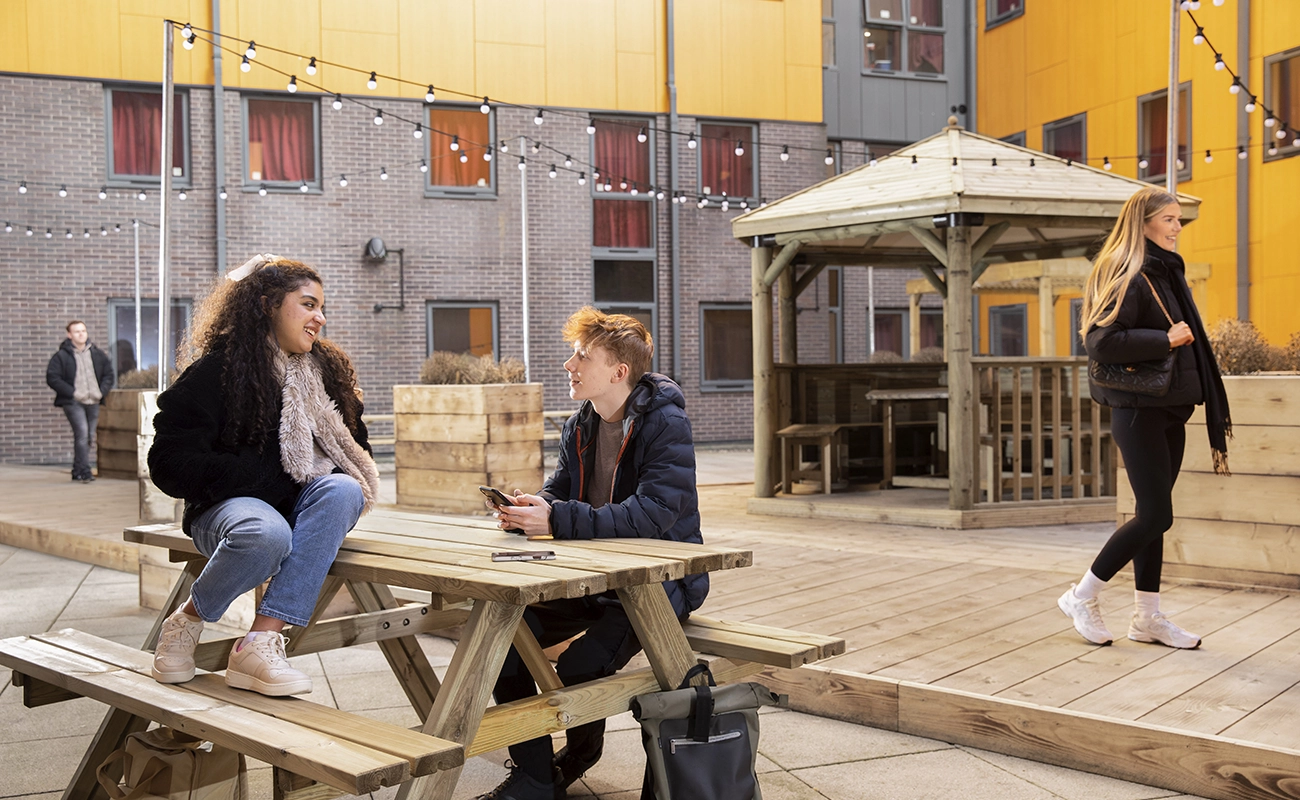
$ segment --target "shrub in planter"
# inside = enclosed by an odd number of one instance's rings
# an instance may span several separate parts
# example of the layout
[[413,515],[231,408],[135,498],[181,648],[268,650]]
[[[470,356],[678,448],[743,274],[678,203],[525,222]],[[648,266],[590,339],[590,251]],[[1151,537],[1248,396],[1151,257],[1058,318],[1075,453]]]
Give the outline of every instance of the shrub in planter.
[[523,383],[525,375],[525,367],[521,361],[510,359],[496,360],[490,355],[479,357],[466,353],[455,353],[436,351],[428,357],[421,367],[420,383],[432,385],[498,384]]
[[1223,375],[1244,375],[1272,369],[1273,357],[1268,343],[1251,322],[1226,318],[1218,321],[1207,332],[1214,353]]
[[939,347],[925,347],[918,350],[911,356],[910,361],[917,363],[944,363],[947,358],[943,349]]

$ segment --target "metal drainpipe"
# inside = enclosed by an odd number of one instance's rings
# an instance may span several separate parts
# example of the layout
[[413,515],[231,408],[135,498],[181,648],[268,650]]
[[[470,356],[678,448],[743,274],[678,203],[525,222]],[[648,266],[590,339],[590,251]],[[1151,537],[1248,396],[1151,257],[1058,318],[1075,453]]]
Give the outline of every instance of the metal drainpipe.
[[[1250,197],[1249,190],[1250,158],[1237,160],[1236,185],[1236,240],[1237,284],[1237,316],[1239,320],[1248,320],[1250,316]],[[1239,59],[1238,74],[1249,75],[1251,45],[1250,37],[1251,5],[1250,0],[1238,0],[1238,47]],[[1250,128],[1248,115],[1239,107],[1238,114],[1238,145],[1249,147]],[[1270,134],[1265,128],[1265,138]]]
[[[670,252],[672,343],[672,369],[670,377],[675,381],[681,382],[680,266],[679,203],[673,202],[670,209]],[[669,133],[668,138],[670,181],[670,190],[674,196],[678,188],[679,172],[677,143],[673,138],[673,131],[677,130],[678,124],[675,74],[674,0],[666,0],[666,23],[667,83],[669,95]]]
[[967,99],[966,130],[977,133],[977,94],[978,90],[977,59],[977,36],[978,14],[974,2],[967,3],[967,43],[966,66],[966,91]]
[[[220,192],[225,180],[224,103],[224,94],[222,70],[222,50],[214,45],[213,50],[214,162],[214,174],[217,191],[216,204],[215,236],[216,242],[216,269],[218,277],[224,275],[227,268],[227,236],[226,201],[221,198]],[[219,35],[221,30],[220,11],[220,0],[211,0],[212,28],[215,33],[214,39],[220,43]]]

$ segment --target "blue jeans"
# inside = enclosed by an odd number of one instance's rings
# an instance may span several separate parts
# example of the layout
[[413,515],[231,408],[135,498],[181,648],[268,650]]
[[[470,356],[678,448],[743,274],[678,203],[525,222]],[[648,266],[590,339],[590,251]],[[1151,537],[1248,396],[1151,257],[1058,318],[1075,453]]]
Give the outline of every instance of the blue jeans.
[[99,404],[82,404],[74,401],[62,408],[73,430],[74,446],[74,457],[71,475],[75,478],[91,476],[89,447],[91,434],[96,427],[99,411]]
[[210,560],[192,586],[191,597],[201,619],[208,622],[219,620],[236,598],[270,578],[270,583],[257,613],[297,625],[308,623],[321,587],[344,538],[359,519],[365,501],[359,484],[347,475],[335,473],[313,480],[303,488],[288,520],[267,503],[256,498],[238,497],[223,501],[197,517],[191,525],[191,535],[198,550]]

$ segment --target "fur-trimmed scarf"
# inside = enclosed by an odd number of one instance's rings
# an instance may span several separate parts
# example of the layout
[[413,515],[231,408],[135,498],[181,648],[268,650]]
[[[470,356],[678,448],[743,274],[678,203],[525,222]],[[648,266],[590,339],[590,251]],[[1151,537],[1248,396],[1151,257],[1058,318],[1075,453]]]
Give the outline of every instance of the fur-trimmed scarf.
[[373,459],[353,438],[334,402],[325,390],[319,365],[310,353],[286,355],[281,351],[279,359],[284,369],[282,396],[282,410],[279,431],[282,467],[295,481],[304,484],[340,469],[359,483],[365,499],[363,515],[373,507],[379,492],[379,474]]

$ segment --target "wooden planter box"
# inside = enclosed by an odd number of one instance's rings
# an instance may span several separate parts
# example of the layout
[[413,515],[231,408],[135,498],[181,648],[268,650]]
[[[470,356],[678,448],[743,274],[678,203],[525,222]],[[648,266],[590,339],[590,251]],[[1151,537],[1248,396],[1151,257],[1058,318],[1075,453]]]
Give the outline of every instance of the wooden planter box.
[[97,451],[97,474],[99,478],[110,478],[136,480],[138,473],[138,443],[141,390],[112,389],[109,393],[105,403],[100,410],[96,431]]
[[476,513],[485,510],[478,486],[492,485],[509,494],[516,489],[531,493],[540,489],[543,478],[542,443],[544,432],[542,387],[541,383],[494,385],[401,385],[393,386],[397,504],[455,513]]
[[[1185,456],[1173,494],[1174,526],[1165,536],[1165,573],[1171,576],[1295,589],[1300,587],[1300,467],[1300,374],[1224,377],[1233,422],[1234,438],[1228,441],[1230,477],[1214,475],[1200,406],[1188,423]],[[1120,481],[1117,508],[1121,523],[1133,517],[1134,501],[1126,474]]]

